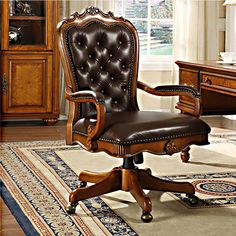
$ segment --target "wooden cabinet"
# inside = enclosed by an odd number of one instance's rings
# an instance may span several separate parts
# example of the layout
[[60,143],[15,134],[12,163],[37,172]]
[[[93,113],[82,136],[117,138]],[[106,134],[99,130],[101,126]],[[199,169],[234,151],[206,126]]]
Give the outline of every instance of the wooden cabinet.
[[[58,53],[56,44],[54,37],[58,20],[58,1],[18,1],[13,0],[9,1],[4,1],[0,2],[1,6],[1,61],[1,85],[2,89],[1,98],[1,119],[43,119],[46,124],[51,124],[56,122],[59,115],[59,90]],[[25,2],[29,5],[24,6]],[[23,4],[21,7],[19,3]]]
[[[202,115],[217,115],[236,114],[236,65],[230,65],[224,66],[213,61],[197,61],[193,62],[177,61],[176,63],[179,67],[179,83],[191,86],[197,89],[201,94],[202,111]],[[181,96],[180,101],[181,105],[188,107],[194,106],[187,97]]]

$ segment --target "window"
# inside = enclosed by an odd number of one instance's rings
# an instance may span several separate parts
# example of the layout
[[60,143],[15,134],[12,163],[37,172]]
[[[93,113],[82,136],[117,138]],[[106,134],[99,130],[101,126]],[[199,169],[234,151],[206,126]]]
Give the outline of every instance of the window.
[[140,44],[140,58],[142,63],[148,63],[159,62],[170,61],[172,57],[172,51],[173,47],[172,43],[173,39],[173,0],[115,0],[115,13],[123,16],[128,19],[133,23],[136,28],[138,32]]

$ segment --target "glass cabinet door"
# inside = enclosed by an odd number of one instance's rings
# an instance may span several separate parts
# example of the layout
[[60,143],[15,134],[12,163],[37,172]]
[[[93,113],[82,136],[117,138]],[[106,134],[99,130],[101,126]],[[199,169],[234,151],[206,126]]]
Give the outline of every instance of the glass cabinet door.
[[4,36],[5,38],[5,48],[9,50],[21,49],[24,50],[24,49],[28,50],[32,48],[41,50],[46,49],[48,50],[51,49],[51,39],[46,32],[51,31],[52,24],[51,20],[52,2],[47,1],[43,0],[39,1],[31,0],[10,0],[5,2],[7,10],[4,14],[6,14],[6,18],[3,19],[9,21],[5,24],[4,24],[6,28]]

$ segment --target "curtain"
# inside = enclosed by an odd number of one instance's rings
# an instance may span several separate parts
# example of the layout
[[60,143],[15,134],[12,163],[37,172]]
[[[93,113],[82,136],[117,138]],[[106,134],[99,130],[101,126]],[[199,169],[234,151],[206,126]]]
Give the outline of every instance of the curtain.
[[[206,2],[205,0],[175,0],[174,7],[174,12],[173,47],[173,55],[174,61],[179,60],[202,60],[206,59],[206,24],[205,20]],[[176,84],[178,81],[175,75],[173,83]],[[176,68],[174,71],[176,72]]]
[[[174,18],[173,41],[173,57],[174,61],[179,60],[191,60],[195,61],[200,60],[217,60],[220,40],[219,37],[219,8],[222,7],[222,0],[174,0]],[[174,64],[173,75],[173,84],[178,84],[179,80],[178,67]],[[173,97],[172,102],[172,111],[176,103],[177,99]]]
[[[174,15],[173,38],[173,61],[180,60],[206,60],[206,23],[205,19],[206,5],[206,0],[174,0]],[[179,84],[179,78],[178,67],[174,63],[174,66],[172,74],[173,84]],[[176,111],[174,108],[177,101],[179,97],[172,97],[172,105],[171,110]]]

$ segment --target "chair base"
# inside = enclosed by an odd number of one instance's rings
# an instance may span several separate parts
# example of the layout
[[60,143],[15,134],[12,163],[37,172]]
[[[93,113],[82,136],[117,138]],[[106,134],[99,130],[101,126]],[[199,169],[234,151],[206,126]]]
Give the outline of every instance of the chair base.
[[70,203],[70,206],[68,206],[67,211],[70,214],[75,212],[75,208],[79,201],[89,198],[112,192],[119,190],[130,192],[139,205],[143,210],[143,214],[140,218],[145,222],[150,222],[152,219],[151,210],[152,212],[152,204],[150,199],[145,193],[142,189],[151,190],[164,191],[169,192],[173,192],[186,193],[192,201],[189,202],[196,203],[197,199],[194,195],[195,191],[193,185],[187,182],[179,182],[167,181],[153,176],[150,169],[141,169],[135,168],[129,169],[118,167],[113,169],[109,172],[101,173],[92,172],[88,171],[82,171],[79,176],[79,180],[83,182],[88,182],[95,183],[94,185],[85,187],[79,187],[70,193],[69,199]]

